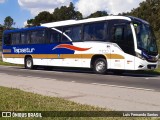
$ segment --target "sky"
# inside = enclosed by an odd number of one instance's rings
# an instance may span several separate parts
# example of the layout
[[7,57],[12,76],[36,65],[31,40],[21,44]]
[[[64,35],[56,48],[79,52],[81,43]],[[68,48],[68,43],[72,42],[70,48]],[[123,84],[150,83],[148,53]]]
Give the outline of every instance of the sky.
[[75,6],[75,9],[81,12],[83,15],[85,17],[99,10],[100,11],[106,11],[110,14],[117,15],[118,13],[127,12],[131,11],[133,8],[137,8],[138,7],[140,2],[145,1],[146,0],[0,0],[0,24],[4,24],[4,21],[5,17],[10,16],[14,19],[15,23],[16,23],[14,27],[19,27],[17,28],[23,27],[27,20],[35,17],[38,13],[42,11],[46,11],[53,12],[55,8],[60,7],[63,5],[68,6],[70,2],[73,2]]

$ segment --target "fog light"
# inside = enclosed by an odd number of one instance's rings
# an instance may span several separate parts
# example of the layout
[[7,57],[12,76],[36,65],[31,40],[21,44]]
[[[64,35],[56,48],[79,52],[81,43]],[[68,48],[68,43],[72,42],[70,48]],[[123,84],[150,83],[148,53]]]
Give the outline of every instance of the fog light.
[[143,68],[145,66],[141,65],[140,64],[139,68]]

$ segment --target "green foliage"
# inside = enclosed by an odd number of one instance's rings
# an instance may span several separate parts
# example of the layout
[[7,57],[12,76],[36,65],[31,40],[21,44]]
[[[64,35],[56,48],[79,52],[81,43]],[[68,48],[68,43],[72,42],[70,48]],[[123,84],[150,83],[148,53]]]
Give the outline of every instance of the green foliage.
[[105,11],[98,11],[94,13],[93,13],[89,16],[86,18],[94,18],[99,17],[108,16],[108,13]]
[[9,15],[8,17],[6,17],[4,21],[4,25],[7,29],[11,29],[12,25],[14,25],[15,24],[13,18],[12,19]]
[[3,27],[0,23],[0,41],[2,41],[3,28]]
[[65,6],[59,7],[61,8],[56,8],[52,14],[50,13],[45,11],[40,13],[33,19],[31,19],[27,21],[29,27],[30,26],[37,26],[41,24],[42,23],[54,22],[59,21],[66,20],[77,19],[79,19],[77,20],[82,19],[82,15],[79,11],[75,11],[75,8],[72,2],[71,2],[69,6],[70,7]]
[[55,21],[69,20],[72,19],[82,19],[82,14],[78,11],[73,10],[75,9],[75,8],[73,4],[74,3],[70,3],[69,7],[63,6],[60,8],[56,8],[54,12],[53,13],[53,17]]
[[41,12],[34,18],[36,19],[31,19],[26,22],[29,24],[27,25],[32,26],[32,24],[36,26],[39,26],[41,22],[42,23],[45,23],[53,21],[52,20],[52,16],[49,12],[45,11]]
[[[34,19],[30,19],[26,22],[28,23],[27,27],[34,26],[38,26],[42,23],[54,22],[58,21],[69,20],[73,20],[71,19],[78,20],[83,19],[82,15],[83,14],[78,11],[76,11],[74,6],[72,2],[71,2],[69,6],[68,7],[66,6],[61,6],[60,8],[56,8],[52,14],[46,11],[40,12]],[[89,16],[86,18],[92,18],[106,16],[109,14],[105,11],[98,11],[94,13],[93,13]]]

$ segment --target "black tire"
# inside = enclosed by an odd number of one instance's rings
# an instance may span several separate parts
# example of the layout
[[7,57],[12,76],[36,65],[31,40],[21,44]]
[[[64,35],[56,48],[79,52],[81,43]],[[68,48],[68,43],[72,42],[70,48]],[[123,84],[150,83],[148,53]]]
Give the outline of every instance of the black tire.
[[28,69],[33,69],[34,65],[33,67],[33,59],[31,57],[27,57],[25,60],[25,68]]
[[107,63],[106,59],[102,58],[99,58],[95,60],[93,67],[95,73],[100,74],[105,74],[107,71]]

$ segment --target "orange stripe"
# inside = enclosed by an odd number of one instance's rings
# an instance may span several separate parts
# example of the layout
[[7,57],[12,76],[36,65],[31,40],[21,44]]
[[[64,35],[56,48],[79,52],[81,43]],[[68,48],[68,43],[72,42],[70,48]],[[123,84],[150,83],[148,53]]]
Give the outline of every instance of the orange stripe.
[[6,58],[24,58],[25,56],[25,54],[3,54],[3,57]]
[[54,59],[58,58],[58,55],[56,54],[32,54],[32,57],[38,59]]
[[3,53],[11,53],[11,49],[3,49]]
[[109,54],[111,55],[107,55],[109,59],[125,59],[124,56],[117,54]]
[[[44,58],[49,59],[60,59],[73,58],[86,59],[90,59],[95,55],[93,54],[60,54],[62,55],[54,54],[33,54],[31,55],[33,58],[40,59],[46,59]],[[105,54],[107,60],[108,59],[125,59],[124,56],[117,54]],[[24,58],[25,56],[25,54],[3,54],[3,57],[6,58]]]

